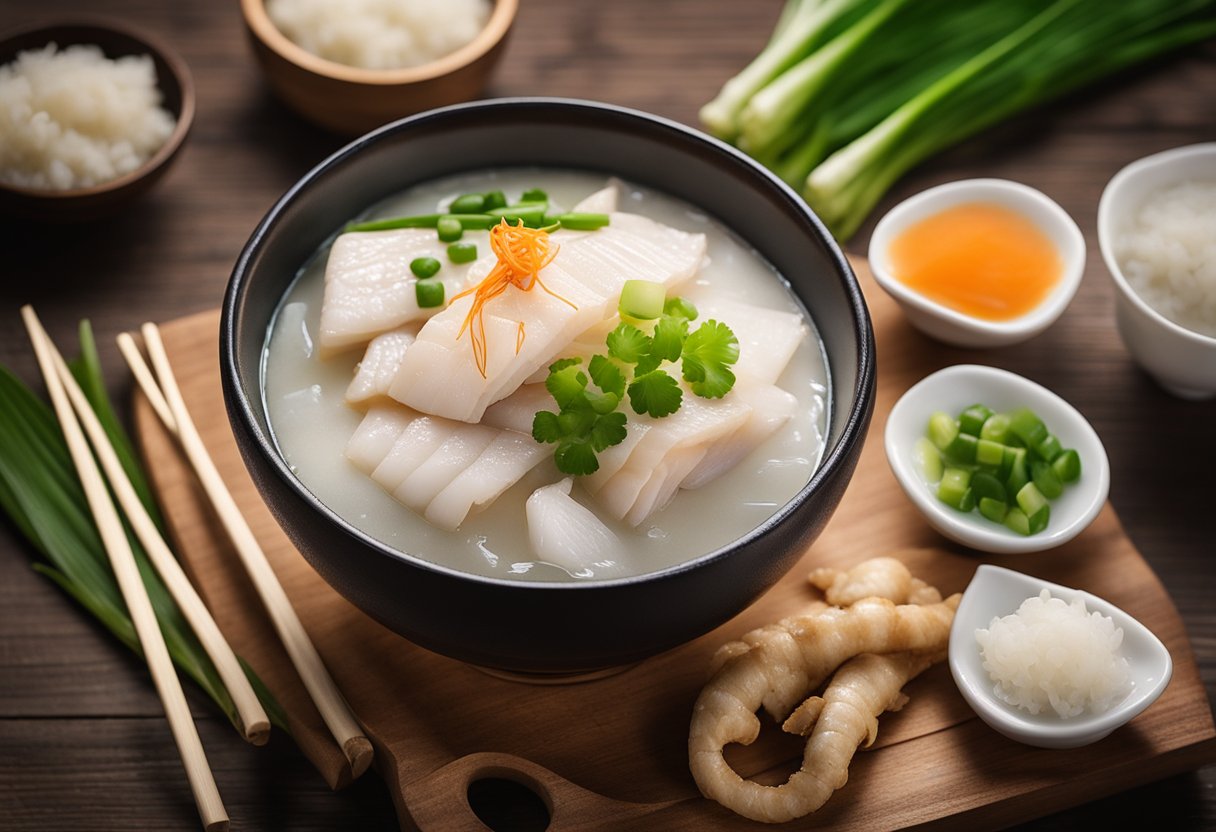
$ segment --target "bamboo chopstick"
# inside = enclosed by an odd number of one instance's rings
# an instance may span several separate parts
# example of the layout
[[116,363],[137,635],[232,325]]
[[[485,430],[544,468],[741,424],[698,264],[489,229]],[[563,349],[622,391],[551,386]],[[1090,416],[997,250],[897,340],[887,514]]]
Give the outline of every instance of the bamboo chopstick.
[[103,427],[57,349],[43,330],[41,335],[67,394],[99,460],[112,489],[138,538],[144,546],[151,561],[215,666],[236,707],[245,739],[255,745],[264,745],[269,738],[270,724],[266,713],[230,646],[165,541],[137,495]]
[[229,821],[176,674],[120,519],[69,402],[52,358],[49,339],[32,308],[27,305],[21,310],[40,368],[72,458],[144,653],[185,768],[192,792],[205,828],[209,832],[222,832],[229,829]]
[[[261,548],[223,481],[200,436],[186,407],[156,325],[146,322],[141,330],[156,376],[154,382],[151,373],[134,371],[138,383],[158,385],[172,420],[165,426],[176,435],[236,550],[295,668],[324,721],[348,760],[353,778],[361,776],[372,763],[373,749],[310,639]],[[133,357],[124,349],[124,356],[131,362]],[[133,355],[142,363],[137,349]]]

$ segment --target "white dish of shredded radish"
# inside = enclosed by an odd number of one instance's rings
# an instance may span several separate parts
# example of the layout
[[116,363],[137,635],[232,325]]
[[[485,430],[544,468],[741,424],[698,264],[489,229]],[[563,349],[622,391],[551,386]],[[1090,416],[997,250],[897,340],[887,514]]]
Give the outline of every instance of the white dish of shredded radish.
[[952,675],[966,701],[990,727],[1019,742],[1047,748],[1072,748],[1100,740],[1147,708],[1163,692],[1173,672],[1169,651],[1151,631],[1122,609],[1089,593],[995,566],[981,564],[962,598],[952,629],[948,656]]

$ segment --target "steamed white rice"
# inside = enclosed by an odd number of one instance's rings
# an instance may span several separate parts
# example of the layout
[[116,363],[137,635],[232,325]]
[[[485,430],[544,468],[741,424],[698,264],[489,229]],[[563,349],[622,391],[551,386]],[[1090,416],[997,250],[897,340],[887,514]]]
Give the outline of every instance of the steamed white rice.
[[93,186],[116,179],[139,168],[165,143],[175,127],[174,117],[160,106],[161,98],[151,57],[144,55],[107,59],[98,46],[74,45],[61,50],[53,43],[43,49],[21,52],[14,62],[0,67],[0,180],[21,187],[60,190]]
[[413,67],[438,59],[469,43],[486,26],[491,10],[491,0],[268,0],[265,6],[272,21],[286,37],[307,51],[325,59],[350,66],[371,69],[389,69]]
[[1073,718],[1085,712],[1102,713],[1124,698],[1132,686],[1128,661],[1119,652],[1124,633],[1111,619],[1097,612],[1088,613],[1084,601],[1078,598],[1070,604],[1052,596],[1045,588],[1039,596],[1026,599],[1014,614],[993,619],[988,629],[975,630],[984,666],[994,684],[994,694],[1002,701],[1035,715],[1052,712],[1062,718]]
[[1146,199],[1116,242],[1115,253],[1125,278],[1141,299],[1170,320],[1198,333],[1216,337],[1216,180],[1186,182],[1158,190]]

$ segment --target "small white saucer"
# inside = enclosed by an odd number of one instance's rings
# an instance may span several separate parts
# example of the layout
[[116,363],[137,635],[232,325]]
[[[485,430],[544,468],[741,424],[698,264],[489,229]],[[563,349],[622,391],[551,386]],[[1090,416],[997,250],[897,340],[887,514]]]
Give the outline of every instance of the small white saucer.
[[[1162,642],[1135,618],[1097,596],[993,565],[981,565],[965,592],[955,616],[949,640],[949,665],[956,685],[969,705],[984,722],[1005,736],[1025,744],[1047,748],[1073,748],[1096,742],[1141,713],[1162,694],[1172,675],[1172,658]],[[1015,613],[1023,601],[1048,588],[1052,595],[1069,602],[1080,596],[1089,610],[1109,617],[1123,632],[1122,655],[1128,660],[1134,685],[1125,698],[1102,714],[1082,714],[1069,720],[1050,714],[1033,715],[999,700],[993,693],[994,685],[983,665],[974,630],[989,627],[993,618]]]

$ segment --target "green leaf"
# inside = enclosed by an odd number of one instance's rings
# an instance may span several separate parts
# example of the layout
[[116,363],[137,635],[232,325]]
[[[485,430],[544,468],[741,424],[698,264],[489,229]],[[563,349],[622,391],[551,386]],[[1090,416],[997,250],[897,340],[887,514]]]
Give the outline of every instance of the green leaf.
[[652,338],[652,343],[650,354],[663,360],[675,362],[680,358],[684,342],[688,334],[688,321],[681,317],[664,316],[657,322]]
[[663,371],[657,370],[635,378],[628,388],[631,405],[636,413],[645,413],[657,419],[678,411],[682,402],[682,392],[675,378]]
[[568,357],[559,359],[550,365],[548,369],[550,373],[555,373],[571,366],[578,366],[583,360],[579,357]]
[[606,344],[611,356],[629,364],[635,364],[650,351],[651,339],[640,330],[628,323],[622,323],[606,336]]
[[722,323],[711,320],[704,323],[685,340],[682,356],[682,366],[683,378],[688,381],[694,394],[706,398],[720,398],[732,389],[736,378],[728,366],[737,362],[739,355],[739,346],[737,338],[729,327]]
[[619,405],[621,397],[614,393],[601,393],[588,389],[585,395],[591,410],[598,414],[608,414],[615,410]]
[[589,407],[563,409],[558,415],[558,421],[559,429],[563,438],[582,439],[586,437],[592,428],[597,417],[596,412]]
[[588,380],[586,375],[575,365],[569,364],[556,371],[551,371],[545,382],[546,388],[553,397],[560,408],[565,409],[576,405],[585,399],[585,392]]
[[602,451],[623,441],[626,436],[626,415],[622,412],[617,411],[600,416],[596,421],[590,433],[590,441],[593,448],[596,452]]
[[682,318],[689,321],[695,320],[698,316],[698,311],[694,305],[690,302],[681,297],[672,297],[665,302],[664,307],[664,315],[674,317]]
[[603,392],[616,394],[618,401],[625,396],[626,381],[625,377],[619,366],[606,356],[596,355],[589,360],[588,371],[593,381]]
[[561,432],[557,414],[547,411],[538,411],[534,416],[532,427],[532,436],[538,443],[552,443],[561,440]]
[[593,449],[586,441],[562,441],[555,453],[555,463],[560,472],[575,476],[583,476],[591,474],[598,470],[599,464]]

